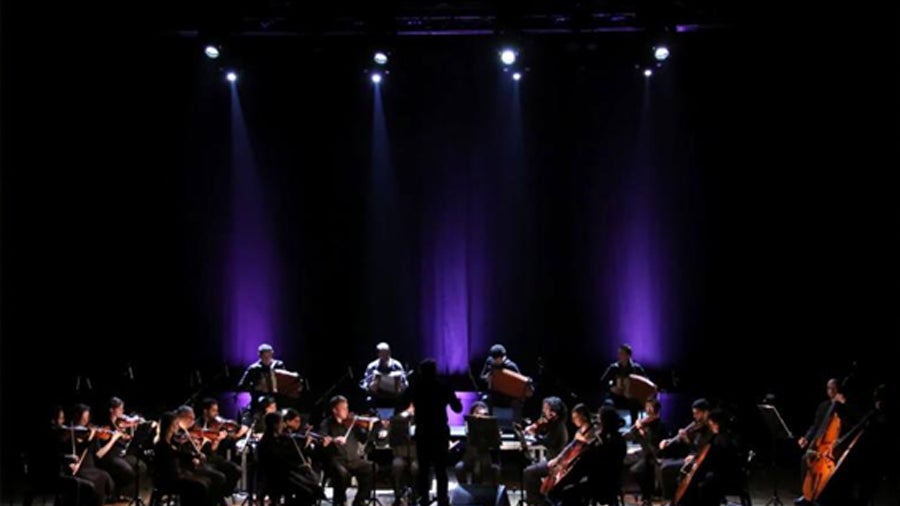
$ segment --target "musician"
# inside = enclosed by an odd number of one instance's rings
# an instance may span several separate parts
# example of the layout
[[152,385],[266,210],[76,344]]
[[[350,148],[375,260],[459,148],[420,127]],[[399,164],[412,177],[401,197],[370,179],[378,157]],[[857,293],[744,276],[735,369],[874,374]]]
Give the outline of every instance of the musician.
[[78,438],[86,438],[88,431],[81,431],[76,434],[76,441],[73,445],[73,432],[65,423],[65,414],[63,408],[58,406],[53,409],[51,418],[50,431],[46,439],[47,446],[42,454],[48,459],[47,478],[55,480],[61,502],[59,506],[102,506],[110,490],[109,475],[102,470],[90,479],[92,473],[88,471],[73,475],[73,469],[77,468],[77,460],[80,456]]
[[[221,427],[222,420],[219,416],[219,405],[215,399],[207,398],[201,403],[202,409],[202,414],[201,418],[194,420],[194,427],[205,430],[219,430],[218,435],[202,447],[202,451],[206,455],[207,464],[224,475],[227,481],[226,494],[233,494],[241,475],[241,469],[239,465],[227,458],[227,449],[234,448],[235,441],[239,438],[238,434],[245,435],[250,428],[242,425],[234,433],[230,434]],[[195,414],[192,410],[184,415],[191,419]]]
[[211,442],[210,447],[211,451],[223,457],[225,456],[228,450],[232,450],[235,446],[235,442],[245,436],[250,431],[250,427],[242,423],[238,424],[236,428],[232,427],[228,427],[229,430],[225,430],[226,424],[234,424],[236,423],[222,418],[221,419],[218,400],[211,398],[205,398],[201,403],[201,416],[195,420],[195,425],[204,430],[211,430],[220,429],[218,438]]
[[176,437],[177,433],[183,435],[177,421],[176,413],[168,412],[162,415],[159,425],[159,438],[154,447],[154,486],[164,492],[173,492],[179,495],[181,503],[185,506],[217,506],[222,496],[213,493],[211,480],[195,472],[202,464],[200,456],[192,451],[186,452]]
[[197,461],[191,470],[193,474],[203,478],[206,483],[211,497],[221,498],[233,494],[240,472],[235,476],[232,468],[226,468],[218,466],[219,462],[214,459],[215,464],[209,462],[208,447],[212,441],[201,436],[192,435],[190,430],[195,428],[195,415],[192,407],[183,405],[175,411],[178,438],[176,442],[179,451],[191,456]]
[[[266,395],[275,397],[284,405],[288,400],[279,395],[276,378],[274,371],[278,370],[287,372],[283,362],[274,358],[274,348],[268,344],[261,344],[258,349],[259,360],[248,366],[238,384],[238,389],[252,393],[252,400],[256,401]],[[260,420],[261,430],[264,420]]]
[[[454,467],[454,471],[458,484],[489,484],[498,485],[500,477],[500,466],[494,462],[490,451],[479,448],[472,444],[467,443],[461,459]],[[477,401],[470,406],[468,415],[475,417],[491,417],[488,405],[482,401]]]
[[258,447],[258,455],[263,485],[261,495],[268,495],[276,502],[278,495],[285,495],[285,504],[301,506],[314,504],[318,499],[325,497],[319,484],[319,476],[312,468],[298,441],[286,432],[282,415],[277,412],[266,414],[264,419],[265,430]]
[[841,390],[841,386],[837,379],[831,377],[826,384],[826,393],[827,399],[821,402],[818,406],[816,410],[813,423],[804,435],[797,441],[800,448],[805,449],[814,438],[825,421],[832,404],[835,404],[835,411],[840,419],[847,413],[844,408],[847,400],[844,394]]
[[326,471],[332,479],[334,506],[343,506],[346,502],[346,491],[352,476],[357,478],[358,485],[357,493],[353,502],[353,506],[362,506],[369,498],[373,486],[374,474],[372,464],[363,458],[364,446],[371,423],[356,424],[355,415],[351,418],[346,397],[339,395],[331,398],[330,402],[331,414],[321,422],[320,432],[325,438],[323,442]]
[[[568,430],[566,426],[567,413],[565,405],[559,397],[546,397],[542,403],[542,416],[538,421],[525,428],[524,433],[536,435],[536,444],[542,444],[546,449],[547,458],[552,459],[558,456],[568,441]],[[540,493],[541,479],[547,476],[549,472],[548,462],[544,461],[526,467],[524,471],[524,483],[528,504],[540,504],[545,500]]]
[[253,404],[255,408],[248,409],[245,413],[242,420],[242,424],[250,428],[250,432],[258,438],[264,431],[265,427],[264,419],[267,414],[278,411],[278,405],[274,397],[265,395],[259,397]]
[[410,427],[415,424],[415,414],[414,405],[411,404],[406,410],[396,410],[391,420],[389,439],[393,457],[391,471],[394,494],[393,506],[399,506],[405,489],[415,489],[415,485],[418,475],[418,462],[416,458],[416,453],[410,433]]
[[87,429],[86,434],[83,430],[76,434],[75,445],[76,455],[80,460],[80,464],[70,464],[69,468],[73,471],[77,469],[75,476],[86,479],[92,482],[98,491],[103,491],[105,497],[109,496],[116,488],[115,482],[109,473],[96,465],[96,460],[100,458],[112,448],[121,436],[121,432],[115,431],[110,433],[109,440],[104,443],[99,436],[98,430],[91,425],[90,408],[84,404],[76,404],[70,417],[70,425],[82,429]]
[[[571,410],[571,422],[575,426],[576,431],[571,441],[564,447],[560,453],[546,462],[546,470],[543,474],[545,480],[551,479],[550,475],[559,468],[566,468],[574,463],[577,456],[588,446],[594,442],[596,435],[591,419],[591,414],[587,405],[580,403]],[[527,500],[529,504],[553,504],[540,491],[540,487],[536,490],[531,489],[526,481]],[[555,482],[551,492],[556,492],[560,490]]]
[[99,445],[96,454],[96,466],[108,472],[116,485],[116,496],[122,501],[129,500],[136,477],[135,469],[131,463],[125,459],[127,449],[131,440],[131,436],[118,430],[119,421],[124,417],[124,402],[119,397],[112,397],[108,403],[108,424],[106,428],[116,431],[108,443]]
[[[494,372],[502,369],[506,369],[519,374],[520,370],[516,363],[507,357],[507,350],[502,344],[494,344],[489,351],[489,356],[486,360],[480,376],[483,381],[487,384],[488,390],[491,390],[492,376]],[[513,408],[512,419],[517,420],[522,418],[522,402],[516,399],[511,398],[498,392],[491,392],[483,398],[493,407]]]
[[857,445],[849,457],[851,469],[850,486],[855,491],[854,504],[860,506],[868,506],[872,504],[877,492],[879,483],[898,474],[898,468],[895,457],[898,453],[897,438],[890,429],[888,405],[888,385],[881,384],[874,390],[874,408],[860,424],[859,430],[863,430]]
[[[734,490],[741,480],[741,454],[735,439],[728,429],[730,424],[728,414],[720,409],[714,409],[709,414],[707,422],[712,436],[709,444],[709,448],[703,461],[698,467],[687,493],[682,502],[689,506],[717,506],[721,504],[725,494],[729,490]],[[686,465],[692,465],[690,457],[686,461]]]
[[[578,480],[579,473],[587,477],[587,497],[599,503],[609,503],[616,500],[621,492],[621,481],[626,453],[626,443],[619,429],[625,424],[614,408],[605,406],[598,411],[599,426],[594,438],[590,443],[578,468],[573,470],[573,480]],[[567,497],[564,493],[561,502],[562,506],[569,504],[583,504],[584,493],[578,494],[578,486],[573,489],[574,497]]]
[[629,471],[634,476],[640,488],[642,500],[642,506],[649,506],[656,491],[656,477],[659,470],[659,462],[657,451],[665,431],[661,416],[661,404],[655,397],[644,402],[645,417],[638,420],[625,436],[626,440],[638,442],[642,448],[638,460],[631,465]]
[[[365,370],[364,377],[361,383],[361,388],[369,394],[369,401],[382,406],[385,402],[394,402],[399,396],[408,387],[406,373],[402,364],[395,359],[391,358],[391,349],[387,342],[377,343],[376,350],[378,355],[377,359],[369,363]],[[396,391],[379,388],[380,382],[394,379],[390,377],[399,375],[399,384]]]
[[299,412],[293,408],[288,408],[283,411],[282,417],[284,424],[284,431],[287,435],[300,433],[303,427],[302,422],[302,418]]
[[660,474],[664,496],[670,497],[674,494],[679,474],[683,467],[690,464],[697,454],[711,440],[713,435],[708,424],[708,419],[710,411],[710,403],[705,399],[701,398],[694,401],[692,405],[692,414],[693,420],[691,424],[684,428],[679,430],[675,437],[663,440],[659,444],[659,449],[670,457],[663,458],[660,464]]
[[631,424],[637,420],[640,403],[624,397],[624,382],[633,374],[643,376],[647,375],[643,367],[632,359],[633,352],[631,346],[627,344],[621,344],[618,349],[617,361],[608,366],[601,378],[601,386],[607,393],[607,398],[612,401],[616,408],[629,410],[631,414]]
[[440,382],[437,376],[437,363],[432,359],[425,359],[418,366],[418,378],[402,398],[399,407],[404,410],[411,404],[415,406],[416,414],[416,450],[419,467],[417,492],[422,506],[429,506],[430,474],[432,468],[437,484],[437,498],[438,506],[449,506],[447,467],[449,459],[449,429],[446,410],[448,406],[456,413],[462,412],[462,405],[452,389]]

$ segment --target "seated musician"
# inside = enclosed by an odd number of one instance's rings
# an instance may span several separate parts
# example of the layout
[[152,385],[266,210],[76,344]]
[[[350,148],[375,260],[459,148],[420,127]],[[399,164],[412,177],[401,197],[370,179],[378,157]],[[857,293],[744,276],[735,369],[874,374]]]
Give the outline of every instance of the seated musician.
[[[500,466],[494,462],[490,451],[471,444],[466,444],[462,459],[453,467],[458,483],[463,484],[473,484],[478,485],[489,484],[498,485],[500,476]],[[487,404],[481,401],[477,401],[471,405],[468,415],[476,417],[489,417],[490,413]]]
[[638,420],[625,435],[626,440],[634,441],[640,444],[641,450],[637,460],[630,465],[630,473],[634,476],[640,488],[642,499],[642,506],[649,506],[656,491],[656,477],[659,469],[658,448],[664,434],[664,427],[661,417],[661,403],[654,398],[646,401],[644,405],[645,417]]
[[[596,435],[591,419],[591,414],[586,404],[579,403],[572,409],[570,417],[576,431],[572,439],[562,450],[558,455],[547,461],[547,473],[542,481],[541,489],[549,485],[549,493],[561,496],[564,487],[562,483],[555,480],[556,472],[570,467],[583,450],[594,442]],[[545,504],[551,502],[538,491],[537,494],[529,494],[527,501],[531,504]],[[577,477],[567,476],[563,479],[569,484],[579,481]]]
[[111,490],[111,479],[108,473],[98,469],[93,472],[86,467],[83,472],[78,464],[78,460],[86,448],[89,431],[85,429],[77,432],[65,424],[65,414],[62,407],[56,406],[51,413],[50,432],[44,442],[46,446],[42,456],[46,459],[46,472],[38,475],[56,483],[58,506],[102,506]]
[[165,493],[175,493],[179,495],[181,504],[185,506],[218,506],[221,496],[215,497],[210,488],[211,484],[210,479],[195,472],[202,464],[201,458],[191,450],[186,452],[177,437],[183,434],[178,426],[176,414],[168,411],[162,415],[159,426],[159,438],[154,447],[154,486]]
[[727,413],[720,409],[714,409],[709,413],[708,423],[712,436],[709,449],[702,463],[699,465],[683,503],[687,506],[717,506],[722,504],[726,491],[733,490],[740,483],[742,470],[741,455],[736,440],[729,431],[729,418]]
[[305,443],[305,439],[298,440],[292,435],[286,432],[282,415],[277,412],[266,414],[264,419],[265,430],[258,447],[258,456],[261,474],[261,494],[270,496],[274,502],[279,495],[284,496],[286,505],[304,506],[314,504],[319,498],[324,498],[319,482],[319,476],[312,468],[309,460],[301,446]]
[[[492,377],[495,372],[499,370],[506,369],[516,373],[521,373],[519,368],[516,363],[507,357],[507,350],[503,345],[495,344],[489,349],[489,355],[482,369],[480,377],[487,385],[489,393],[483,399],[493,408],[512,408],[511,420],[519,420],[522,416],[522,407],[523,403],[520,400],[511,398],[508,396],[492,390]],[[500,418],[505,418],[498,410],[494,410],[494,415]]]
[[[402,364],[391,356],[390,346],[385,342],[380,342],[376,347],[378,358],[367,365],[360,387],[367,392],[369,402],[379,407],[395,404],[399,396],[408,387],[406,373]],[[388,381],[392,383],[396,381],[395,385],[388,385]]]
[[713,435],[708,424],[708,418],[710,410],[709,402],[702,398],[694,401],[692,405],[692,412],[693,420],[691,424],[681,430],[672,438],[663,440],[658,444],[663,456],[669,456],[661,460],[660,467],[661,486],[663,490],[663,495],[669,498],[674,494],[677,484],[678,477],[682,469],[691,463],[696,454],[711,440]]
[[265,424],[264,419],[267,414],[278,411],[278,405],[274,397],[265,395],[260,397],[251,405],[255,405],[255,409],[249,409],[245,412],[241,424],[250,428],[251,438],[258,440],[265,429]]
[[629,344],[621,344],[618,349],[618,360],[608,366],[601,378],[601,386],[607,393],[607,398],[619,409],[626,409],[630,411],[632,424],[637,420],[640,403],[625,397],[624,384],[631,374],[646,376],[646,372],[641,365],[632,360],[633,350]]
[[[105,497],[109,498],[115,489],[115,482],[109,473],[99,468],[96,464],[96,459],[102,458],[102,453],[109,452],[121,436],[121,432],[115,431],[104,435],[91,425],[91,419],[90,408],[84,404],[77,404],[72,411],[69,422],[70,426],[80,430],[75,433],[75,455],[77,462],[71,463],[69,467],[73,475],[92,482],[98,492],[102,491]],[[104,442],[103,435],[110,436]]]
[[[566,424],[567,416],[566,406],[559,397],[548,397],[543,400],[542,407],[542,416],[538,421],[525,428],[524,433],[536,435],[536,444],[543,445],[546,449],[546,455],[549,460],[558,456],[566,444],[569,438]],[[549,472],[548,462],[544,461],[528,466],[524,471],[524,484],[527,495],[527,503],[532,504],[541,504],[546,500],[540,493],[541,479],[547,476]]]
[[209,491],[212,496],[221,498],[232,494],[239,478],[240,472],[235,476],[231,474],[227,475],[214,465],[208,462],[207,447],[211,444],[211,440],[203,436],[195,425],[195,415],[192,407],[183,405],[178,408],[175,413],[178,432],[178,442],[179,450],[196,458],[200,462],[191,470],[194,474],[199,476],[207,482]]
[[194,427],[206,433],[217,434],[208,443],[202,446],[202,451],[206,455],[208,464],[214,469],[224,474],[227,480],[227,493],[233,493],[237,483],[241,476],[240,466],[228,458],[228,449],[235,449],[235,442],[249,431],[248,427],[224,419],[219,416],[219,405],[215,399],[207,398],[201,403],[202,409],[202,417],[194,421]]
[[247,368],[238,383],[237,388],[242,391],[251,392],[252,408],[256,408],[255,402],[265,396],[271,396],[285,404],[288,400],[279,395],[275,370],[287,372],[283,362],[274,358],[274,348],[268,344],[261,344],[258,349],[259,359]]
[[391,472],[394,494],[393,506],[399,505],[404,494],[404,490],[410,490],[413,494],[407,504],[416,503],[414,495],[416,479],[418,475],[418,463],[416,457],[416,449],[410,435],[410,426],[415,423],[415,414],[414,405],[410,404],[407,409],[397,411],[391,420],[389,437],[392,454],[392,463]]
[[616,501],[621,491],[621,480],[626,452],[626,443],[619,429],[623,426],[623,421],[613,407],[605,406],[599,411],[599,429],[584,456],[584,460],[576,471],[576,477],[581,472],[587,479],[586,494],[581,493],[574,497],[575,501],[567,501],[563,496],[563,506],[568,502],[582,503],[586,495],[588,499],[598,503],[605,504]]
[[371,422],[358,424],[356,418],[349,413],[347,398],[339,395],[330,399],[331,414],[321,422],[320,432],[325,438],[323,442],[326,472],[332,481],[334,492],[334,506],[343,506],[346,502],[346,490],[350,483],[351,476],[357,478],[358,490],[353,502],[353,506],[361,506],[368,500],[373,486],[374,472],[372,464],[364,459],[363,452],[368,430],[371,429]]
[[[135,468],[138,464],[135,457],[130,457],[131,461],[126,460],[126,452],[132,435],[121,430],[110,447],[105,450],[101,447],[96,454],[96,465],[109,473],[116,485],[116,495],[122,500],[128,500],[133,493],[134,485],[136,478]],[[108,418],[105,422],[104,428],[111,430],[118,430],[119,422],[124,416],[124,402],[119,397],[112,397],[108,404]]]

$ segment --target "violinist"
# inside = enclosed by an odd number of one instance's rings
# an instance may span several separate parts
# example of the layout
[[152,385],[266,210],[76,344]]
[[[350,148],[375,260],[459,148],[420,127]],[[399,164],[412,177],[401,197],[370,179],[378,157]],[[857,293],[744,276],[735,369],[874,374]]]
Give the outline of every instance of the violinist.
[[94,477],[86,467],[73,476],[73,469],[77,468],[77,461],[79,456],[77,439],[86,438],[90,431],[85,430],[77,432],[65,424],[65,414],[62,408],[57,405],[51,413],[50,433],[47,440],[48,446],[44,453],[48,461],[47,478],[54,479],[57,485],[57,493],[61,501],[60,506],[102,506],[110,490],[109,475],[101,470]]
[[331,398],[329,403],[331,410],[331,414],[322,421],[319,432],[325,437],[323,444],[326,470],[333,483],[334,506],[343,506],[346,502],[346,490],[350,483],[351,477],[356,477],[358,484],[358,489],[353,502],[353,506],[362,506],[368,500],[373,486],[374,472],[371,464],[364,459],[364,446],[368,432],[376,420],[357,416],[349,411],[347,399],[340,395]]
[[[535,435],[537,444],[542,444],[546,449],[547,458],[552,459],[558,456],[568,441],[568,430],[566,426],[567,411],[565,405],[559,397],[548,397],[543,400],[542,407],[542,415],[540,419],[524,429],[524,433]],[[541,504],[545,502],[545,498],[540,493],[541,480],[549,474],[549,464],[545,461],[528,466],[524,471],[524,484],[527,495],[527,503],[532,504]]]
[[220,498],[232,493],[237,481],[234,476],[227,475],[209,463],[208,448],[216,434],[215,432],[205,433],[195,424],[195,415],[192,407],[183,405],[176,409],[176,421],[178,432],[176,439],[179,450],[185,454],[190,455],[194,463],[193,473],[207,480],[210,494]]
[[705,399],[701,398],[694,401],[692,405],[692,423],[679,431],[674,437],[660,441],[659,449],[670,456],[661,460],[660,467],[660,474],[664,495],[671,496],[675,493],[678,477],[682,469],[690,465],[695,457],[710,441],[713,435],[708,424],[708,419],[710,411],[710,403]]
[[103,492],[105,496],[110,496],[115,489],[115,482],[109,473],[96,466],[96,461],[112,448],[121,435],[118,431],[112,431],[91,426],[90,408],[83,404],[78,404],[74,407],[70,420],[71,432],[74,436],[71,444],[76,461],[68,465],[73,475],[86,479],[94,483],[96,489]]
[[241,469],[238,464],[228,459],[228,450],[234,449],[236,440],[248,432],[249,428],[234,421],[225,419],[219,416],[219,406],[217,400],[210,398],[205,398],[202,403],[202,417],[194,421],[194,427],[204,434],[215,434],[207,445],[204,445],[202,449],[207,458],[207,463],[214,469],[225,475],[227,481],[226,494],[233,493],[241,476]]
[[[734,489],[740,481],[741,466],[741,456],[736,440],[729,431],[730,425],[730,419],[728,413],[718,408],[710,412],[708,418],[708,424],[712,437],[709,444],[709,449],[702,463],[697,470],[683,502],[692,506],[717,506],[721,504],[726,491]],[[692,487],[695,482],[697,487]]]
[[641,451],[636,462],[631,465],[629,471],[635,478],[640,488],[642,499],[642,506],[649,506],[656,489],[656,482],[659,469],[658,448],[664,433],[664,427],[661,418],[661,404],[655,397],[644,402],[645,417],[638,420],[625,435],[626,440],[638,442],[641,447]]
[[283,414],[284,432],[288,434],[297,434],[301,433],[303,429],[302,418],[299,412],[293,408],[286,408]]
[[[106,471],[111,475],[116,485],[117,496],[123,500],[129,500],[125,497],[132,489],[136,477],[135,466],[126,459],[126,452],[133,435],[119,429],[120,421],[125,418],[125,412],[124,401],[117,397],[112,397],[108,404],[108,424],[105,429],[114,430],[113,438],[104,446],[97,450],[97,466]],[[131,456],[135,465],[140,465],[135,456]]]
[[265,429],[258,447],[258,457],[264,485],[263,495],[268,495],[273,498],[283,495],[287,505],[307,506],[313,504],[317,499],[324,498],[319,482],[319,476],[313,470],[297,439],[285,431],[285,424],[281,413],[275,412],[266,415],[264,419]]
[[211,479],[197,472],[202,465],[201,458],[192,451],[184,451],[183,443],[179,442],[177,435],[184,434],[184,429],[180,426],[175,413],[167,412],[162,415],[159,426],[159,438],[154,447],[154,484],[157,489],[166,492],[176,492],[180,497],[181,503],[185,506],[217,506],[221,497],[214,494]]
[[254,402],[255,408],[247,411],[244,416],[242,421],[242,425],[249,427],[250,432],[258,438],[265,430],[265,426],[264,419],[267,414],[277,412],[278,410],[278,405],[274,397],[270,396],[262,396]]

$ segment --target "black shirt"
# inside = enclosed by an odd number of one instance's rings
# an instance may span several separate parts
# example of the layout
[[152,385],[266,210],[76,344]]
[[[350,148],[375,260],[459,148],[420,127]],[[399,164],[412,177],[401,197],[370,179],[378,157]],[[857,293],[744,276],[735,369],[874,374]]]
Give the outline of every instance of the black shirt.
[[449,430],[446,409],[448,405],[456,413],[462,412],[463,406],[452,389],[436,380],[421,379],[415,383],[408,389],[401,403],[403,409],[411,403],[415,406],[416,428],[416,436],[417,440],[424,438],[439,438],[443,440],[449,436]]
[[628,377],[629,375],[634,374],[642,376],[646,376],[646,371],[641,365],[633,361],[629,361],[629,363],[624,366],[617,361],[608,366],[601,379],[601,384],[604,388],[608,388],[618,379],[623,379]]
[[284,362],[278,360],[273,360],[269,367],[264,365],[259,360],[248,367],[238,384],[238,390],[247,391],[258,393],[273,393],[274,391],[272,370],[285,370]]
[[548,423],[542,434],[536,435],[536,442],[546,447],[546,456],[548,460],[557,457],[567,443],[569,436],[565,421],[561,419],[557,418]]
[[506,357],[501,364],[495,364],[492,358],[488,357],[482,370],[481,374],[481,378],[486,381],[490,373],[496,370],[503,369],[508,369],[517,373],[521,373],[516,363]]
[[361,427],[355,426],[348,431],[347,427],[337,422],[332,415],[323,420],[320,426],[320,433],[324,436],[330,436],[334,438],[346,436],[346,440],[343,445],[339,445],[333,442],[324,449],[325,457],[341,463],[348,463],[362,459],[362,450],[367,437],[367,431]]

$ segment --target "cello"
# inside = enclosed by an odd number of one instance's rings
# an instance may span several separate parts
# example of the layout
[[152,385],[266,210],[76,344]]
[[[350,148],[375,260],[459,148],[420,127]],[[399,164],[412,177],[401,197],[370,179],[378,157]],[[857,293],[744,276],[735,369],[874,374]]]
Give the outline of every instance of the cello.
[[[562,451],[556,459],[557,461],[554,466],[549,469],[549,474],[542,479],[540,491],[544,496],[548,495],[559,486],[559,485],[573,469],[580,458],[592,444],[591,440],[584,438],[575,437]],[[593,429],[592,425],[588,425],[588,429],[584,433],[579,432],[583,436],[587,436]],[[602,441],[597,438],[596,441]]]

